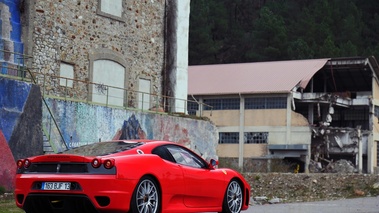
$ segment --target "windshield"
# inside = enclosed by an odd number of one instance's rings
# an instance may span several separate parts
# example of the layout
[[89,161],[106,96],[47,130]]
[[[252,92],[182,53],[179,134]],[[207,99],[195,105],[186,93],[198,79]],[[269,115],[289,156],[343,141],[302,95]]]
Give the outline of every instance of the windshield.
[[132,149],[139,146],[143,144],[144,143],[138,142],[134,143],[118,142],[97,142],[99,143],[95,143],[75,148],[62,152],[62,154],[72,154],[88,156],[102,156],[116,153]]

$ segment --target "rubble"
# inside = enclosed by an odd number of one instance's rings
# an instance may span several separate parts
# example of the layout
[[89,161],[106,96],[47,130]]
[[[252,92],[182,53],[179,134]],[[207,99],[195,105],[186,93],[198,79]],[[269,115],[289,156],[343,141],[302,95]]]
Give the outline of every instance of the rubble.
[[331,160],[331,161],[324,159],[323,160],[328,162],[329,163],[325,166],[321,166],[323,165],[319,162],[318,162],[311,160],[309,168],[309,171],[312,173],[322,173],[320,172],[329,173],[355,173],[358,171],[357,170],[352,162],[347,160],[343,159],[336,161]]
[[281,203],[282,201],[282,199],[281,198],[277,198],[275,197],[271,199],[267,202],[271,204]]
[[356,172],[356,171],[355,167],[351,161],[346,160],[342,159],[335,162],[332,162],[326,167],[325,172],[330,173],[352,173]]
[[369,174],[343,173],[316,173],[310,174],[300,173],[296,174],[292,173],[249,173],[244,175],[251,185],[252,199],[253,200],[252,205],[258,205],[295,202],[305,202],[342,199],[349,198],[367,196],[379,196],[379,175]]

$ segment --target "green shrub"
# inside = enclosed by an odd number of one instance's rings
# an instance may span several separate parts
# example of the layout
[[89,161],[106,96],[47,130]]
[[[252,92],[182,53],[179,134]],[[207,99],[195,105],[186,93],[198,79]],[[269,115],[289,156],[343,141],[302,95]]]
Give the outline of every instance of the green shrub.
[[0,185],[0,194],[4,194],[6,191],[5,187]]

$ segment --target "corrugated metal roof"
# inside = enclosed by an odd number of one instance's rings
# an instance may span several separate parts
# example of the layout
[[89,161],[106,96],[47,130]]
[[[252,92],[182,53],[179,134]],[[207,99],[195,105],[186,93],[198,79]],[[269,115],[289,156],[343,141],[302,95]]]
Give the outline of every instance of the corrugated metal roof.
[[314,59],[310,60],[301,60],[283,61],[267,62],[247,63],[229,64],[203,65],[189,66],[188,75],[188,95],[206,95],[229,94],[241,94],[264,93],[287,93],[292,90],[295,86],[299,85],[300,87],[305,88],[312,76],[326,64],[329,59]]

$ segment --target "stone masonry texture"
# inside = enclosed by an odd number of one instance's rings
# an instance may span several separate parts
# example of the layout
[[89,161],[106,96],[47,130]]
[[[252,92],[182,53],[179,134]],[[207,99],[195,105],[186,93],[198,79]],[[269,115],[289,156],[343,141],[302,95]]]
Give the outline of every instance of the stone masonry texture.
[[[58,76],[61,62],[69,63],[74,65],[74,79],[84,81],[90,81],[91,54],[102,54],[102,51],[111,52],[125,60],[127,82],[126,89],[133,90],[138,90],[137,83],[140,77],[151,79],[152,93],[161,94],[162,88],[162,71],[164,67],[164,34],[165,0],[131,0],[123,1],[123,12],[121,20],[97,13],[100,0],[31,0],[22,2],[23,13],[22,14],[23,24],[25,28],[23,38],[27,46],[27,54],[34,57],[27,62],[33,67],[33,71]],[[86,99],[87,91],[87,86],[77,84],[73,90],[71,95]],[[46,88],[56,94],[60,91],[58,79],[45,79],[50,86]]]

